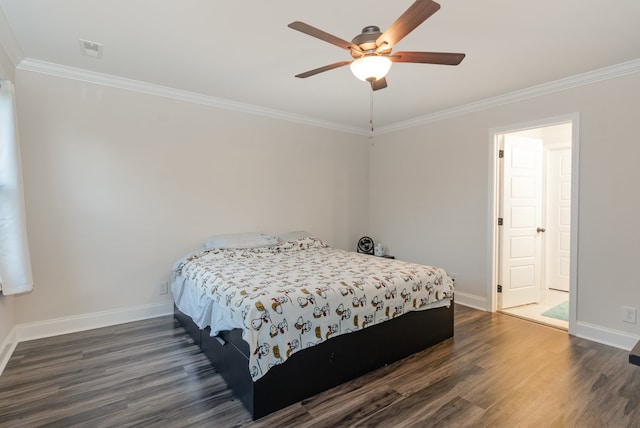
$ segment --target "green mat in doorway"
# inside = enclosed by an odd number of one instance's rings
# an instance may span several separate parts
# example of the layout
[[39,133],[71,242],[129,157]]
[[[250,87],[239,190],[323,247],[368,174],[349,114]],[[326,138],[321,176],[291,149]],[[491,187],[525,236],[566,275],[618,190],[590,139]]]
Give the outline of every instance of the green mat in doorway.
[[541,315],[561,320],[568,321],[569,309],[569,302],[565,301],[542,313]]

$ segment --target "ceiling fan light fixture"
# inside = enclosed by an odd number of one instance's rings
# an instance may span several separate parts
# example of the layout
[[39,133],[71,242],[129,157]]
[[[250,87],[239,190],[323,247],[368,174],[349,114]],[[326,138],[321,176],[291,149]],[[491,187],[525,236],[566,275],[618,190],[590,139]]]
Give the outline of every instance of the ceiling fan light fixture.
[[352,73],[359,79],[363,81],[375,81],[385,77],[390,70],[392,62],[387,56],[370,55],[368,56],[364,56],[353,61],[350,66]]

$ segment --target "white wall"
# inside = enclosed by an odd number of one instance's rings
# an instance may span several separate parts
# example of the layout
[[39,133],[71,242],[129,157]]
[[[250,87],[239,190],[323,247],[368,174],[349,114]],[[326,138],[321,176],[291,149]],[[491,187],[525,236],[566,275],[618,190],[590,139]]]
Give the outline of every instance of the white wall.
[[9,80],[13,81],[14,77],[15,77],[14,72],[15,68],[3,46],[0,42],[0,80]]
[[366,232],[368,221],[368,138],[250,115],[20,70],[16,71],[16,84],[29,236],[34,277],[34,292],[16,297],[16,323],[23,324],[171,301],[169,296],[158,296],[157,285],[168,279],[173,263],[187,252],[199,248],[208,234],[258,230],[274,233],[305,228],[338,248],[352,248],[358,237]]
[[362,137],[19,70],[16,79],[28,223],[36,291],[15,298],[15,306],[0,299],[1,318],[15,309],[14,324],[23,325],[139,306],[169,303],[169,296],[157,296],[157,283],[167,280],[170,267],[179,256],[200,246],[207,234],[260,229],[272,233],[294,229],[308,229],[339,248],[352,248],[358,237],[366,233],[387,245],[389,252],[402,259],[441,266],[456,274],[458,299],[489,307],[487,292],[488,283],[489,129],[579,112],[580,116],[580,208],[577,313],[580,326],[640,337],[638,326],[621,322],[621,305],[640,306],[640,291],[634,269],[639,257],[640,232],[636,225],[640,194],[631,190],[640,180],[640,171],[636,166],[640,153],[633,124],[640,109],[640,75],[629,75],[376,137],[374,145]]
[[423,263],[438,264],[457,274],[457,295],[472,303],[489,305],[487,293],[487,275],[490,261],[488,227],[490,129],[579,112],[580,117],[580,188],[577,313],[579,327],[640,337],[640,326],[621,322],[621,305],[640,307],[640,290],[637,267],[640,256],[640,229],[637,222],[640,209],[640,192],[635,191],[640,179],[637,121],[640,110],[640,74],[633,74],[457,117],[378,137],[372,150],[370,167],[371,233],[389,246],[389,251],[402,258]]
[[14,303],[15,298],[12,296],[5,296],[0,293],[0,375],[2,372],[4,367],[10,356],[16,343],[15,337],[12,333],[15,326]]

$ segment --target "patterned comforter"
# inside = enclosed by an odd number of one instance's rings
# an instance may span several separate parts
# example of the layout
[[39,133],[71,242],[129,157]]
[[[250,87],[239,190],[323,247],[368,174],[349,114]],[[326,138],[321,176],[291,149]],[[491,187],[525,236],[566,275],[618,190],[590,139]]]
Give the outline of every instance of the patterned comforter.
[[295,352],[320,343],[332,337],[368,327],[411,311],[424,309],[439,301],[448,304],[454,293],[453,282],[443,269],[345,251],[328,247],[325,243],[315,238],[305,238],[269,247],[246,249],[205,249],[185,257],[174,269],[174,274],[188,279],[199,287],[225,311],[235,324],[243,326],[243,338],[251,347],[249,370],[254,381],[264,375],[268,369],[283,362]]

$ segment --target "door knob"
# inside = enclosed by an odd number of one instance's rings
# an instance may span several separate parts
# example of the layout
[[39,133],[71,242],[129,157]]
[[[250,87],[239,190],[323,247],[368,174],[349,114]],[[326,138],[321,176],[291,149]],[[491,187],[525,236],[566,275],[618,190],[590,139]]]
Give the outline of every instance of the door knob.
[[539,227],[538,226],[537,231],[538,233],[543,232],[547,231],[546,230],[545,228]]

